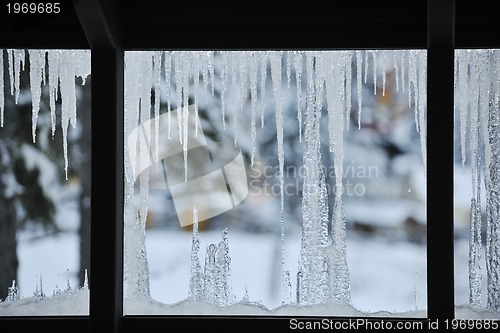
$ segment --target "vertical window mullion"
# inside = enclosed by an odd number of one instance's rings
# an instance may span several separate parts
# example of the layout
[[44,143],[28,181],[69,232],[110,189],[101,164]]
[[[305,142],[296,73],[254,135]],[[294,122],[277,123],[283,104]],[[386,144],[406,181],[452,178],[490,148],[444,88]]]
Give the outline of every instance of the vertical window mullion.
[[92,162],[92,194],[90,296],[90,332],[118,332],[122,315],[123,263],[123,225],[122,221],[123,199],[123,80],[123,52],[115,49],[94,49],[92,55],[92,70],[93,76],[92,95]]
[[428,121],[427,125],[428,153],[427,176],[427,195],[427,232],[428,316],[430,320],[454,318],[454,258],[453,237],[454,233],[453,220],[453,149],[454,69],[454,24],[455,0],[448,0],[438,1],[428,0],[428,56],[427,97]]
[[92,81],[92,107],[91,114],[92,132],[91,207],[91,244],[89,288],[90,292],[90,332],[106,332],[115,333],[120,332],[123,313],[123,183],[123,120],[124,54],[121,48],[121,37],[119,33],[119,23],[116,15],[118,6],[114,1],[108,2],[101,0],[89,0],[75,5],[75,9],[92,51],[91,63]]

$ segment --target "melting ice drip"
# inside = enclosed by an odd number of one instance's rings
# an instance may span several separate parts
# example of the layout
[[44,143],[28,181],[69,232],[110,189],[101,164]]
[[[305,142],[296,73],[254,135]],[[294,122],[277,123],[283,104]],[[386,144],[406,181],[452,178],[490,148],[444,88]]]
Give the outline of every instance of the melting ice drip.
[[[408,93],[408,108],[414,106],[416,131],[419,131],[424,169],[426,162],[425,122],[426,106],[426,52],[410,50],[384,51],[362,51],[146,51],[125,53],[125,137],[142,122],[148,121],[153,113],[156,122],[159,117],[161,94],[165,94],[168,114],[173,104],[184,111],[174,123],[169,117],[168,130],[170,139],[171,126],[176,126],[183,146],[185,165],[187,160],[188,122],[191,116],[197,118],[200,96],[218,98],[220,102],[215,107],[219,109],[223,130],[227,128],[227,110],[232,109],[234,144],[238,143],[238,117],[243,116],[245,100],[250,99],[250,129],[246,129],[251,135],[252,165],[256,151],[257,113],[260,107],[260,127],[264,126],[266,99],[266,82],[270,76],[276,123],[277,154],[281,202],[280,226],[281,234],[283,303],[292,303],[290,273],[285,269],[284,170],[284,122],[282,97],[283,81],[287,80],[288,88],[292,79],[291,70],[295,70],[297,109],[297,129],[304,146],[303,160],[305,169],[303,204],[303,229],[297,288],[297,304],[317,304],[327,302],[350,303],[349,271],[347,266],[345,221],[342,199],[343,134],[348,130],[351,109],[358,108],[358,128],[361,128],[362,108],[362,81],[367,82],[368,72],[372,73],[375,94],[385,94],[386,71],[391,70],[395,73],[396,90]],[[148,209],[148,173],[143,173],[137,181],[125,146],[125,295],[149,294],[147,259],[144,244],[145,221]],[[203,273],[199,259],[199,240],[196,222],[193,231],[190,294],[192,299],[204,299],[221,305],[229,300],[226,287],[221,289],[217,284],[227,286],[227,275],[213,273],[221,270],[218,259],[228,248],[214,245],[209,246]],[[330,215],[319,141],[319,123],[326,103],[330,146],[336,172],[335,204]],[[136,180],[140,186],[140,213],[135,212],[133,200]],[[352,86],[357,88],[357,106],[352,103]],[[195,108],[194,115],[188,111],[190,100],[194,100]],[[151,151],[157,151],[158,138],[154,138]],[[219,84],[220,94],[215,96],[216,77]],[[229,88],[239,91],[228,97]],[[381,72],[382,92],[378,91]],[[305,84],[306,96],[301,93]],[[159,89],[164,81],[166,89]],[[302,127],[306,141],[302,140]],[[354,70],[356,83],[352,82]],[[156,133],[159,125],[155,123]],[[303,101],[306,107],[302,110]]]
[[457,50],[455,60],[455,84],[456,90],[455,109],[459,111],[459,121],[462,164],[464,168],[467,158],[467,151],[470,151],[470,162],[472,173],[472,192],[470,215],[469,268],[469,300],[472,305],[480,306],[482,301],[482,281],[483,275],[481,266],[482,254],[482,208],[481,187],[483,179],[486,194],[485,203],[486,225],[486,249],[487,307],[500,312],[500,277],[498,273],[500,266],[500,198],[498,188],[500,181],[500,75],[498,69],[500,65],[500,52],[496,50]]
[[[42,96],[43,86],[48,85],[51,119],[52,137],[56,133],[56,102],[60,93],[61,103],[61,128],[63,136],[63,147],[66,177],[67,179],[68,164],[67,137],[69,124],[74,128],[77,123],[75,77],[81,77],[83,86],[91,68],[90,50],[37,50],[7,49],[5,55],[7,61],[10,86],[10,93],[15,99],[15,103],[19,103],[21,73],[26,67],[26,57],[29,61],[30,84],[32,107],[32,134],[33,142],[36,142],[37,121],[40,108],[40,103]],[[0,127],[4,127],[4,115],[5,103],[4,88],[4,50],[0,50],[0,106]]]

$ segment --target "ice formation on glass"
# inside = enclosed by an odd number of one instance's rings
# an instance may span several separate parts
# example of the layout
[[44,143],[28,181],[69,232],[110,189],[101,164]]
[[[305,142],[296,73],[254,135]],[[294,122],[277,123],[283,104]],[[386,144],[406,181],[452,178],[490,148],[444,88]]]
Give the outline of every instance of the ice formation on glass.
[[[4,115],[5,101],[4,90],[5,86],[3,69],[4,55],[7,59],[10,93],[18,104],[21,87],[21,72],[29,68],[30,86],[32,106],[32,134],[33,142],[36,141],[37,122],[40,109],[40,102],[44,92],[42,88],[48,84],[48,89],[51,118],[52,135],[55,136],[56,126],[56,102],[60,95],[61,105],[61,127],[63,138],[63,150],[64,154],[66,178],[68,169],[68,153],[67,148],[68,126],[76,127],[77,114],[76,109],[76,77],[80,78],[83,85],[90,72],[91,67],[90,60],[90,50],[39,50],[7,49],[0,54],[0,126],[4,127]],[[25,64],[29,60],[29,65]]]
[[[373,94],[386,94],[386,70],[392,66],[396,76],[396,88],[407,92],[409,107],[415,106],[415,128],[420,133],[422,157],[425,166],[426,52],[410,50],[382,51],[359,51],[185,51],[141,52],[131,51],[125,53],[125,138],[138,125],[148,120],[151,114],[157,114],[160,101],[166,100],[169,117],[172,104],[184,111],[175,124],[169,124],[169,139],[171,126],[178,126],[179,139],[184,146],[184,162],[187,176],[188,121],[193,117],[198,117],[199,95],[208,104],[208,96],[218,98],[221,127],[226,130],[229,117],[233,121],[234,145],[239,143],[238,137],[249,132],[252,165],[256,151],[258,116],[260,112],[260,127],[264,126],[266,106],[271,104],[274,109],[280,191],[281,215],[275,218],[281,229],[281,260],[283,303],[314,304],[329,302],[348,304],[350,299],[349,270],[347,264],[345,219],[342,200],[343,150],[343,135],[349,128],[350,108],[357,108],[358,127],[362,127],[362,80],[366,83],[369,73],[375,83]],[[295,300],[291,299],[290,273],[285,269],[285,212],[283,171],[286,160],[284,145],[285,131],[283,109],[282,90],[290,87],[290,80],[295,80],[297,104],[296,129],[304,148],[303,160],[305,171],[304,181],[302,241]],[[149,293],[146,282],[139,283],[139,277],[147,276],[147,262],[144,251],[144,221],[147,210],[148,174],[143,174],[135,180],[133,169],[139,167],[130,161],[127,146],[125,152],[125,260],[126,290],[137,289],[138,284],[145,295]],[[231,303],[229,255],[226,229],[221,243],[208,245],[203,272],[199,261],[200,243],[197,221],[193,227],[189,297],[223,305]],[[322,158],[323,154],[332,154],[335,171],[336,187],[334,193],[327,193]],[[323,116],[328,123],[329,151],[321,151],[319,124]],[[249,128],[239,128],[243,123],[236,121],[247,110],[242,106],[245,99],[249,100],[250,110]],[[132,199],[137,184],[141,203],[137,212]],[[271,97],[266,94],[266,80],[271,82]],[[335,195],[334,207],[328,208],[328,198]],[[191,104],[194,99],[195,113],[189,113],[187,106]],[[156,139],[151,144],[151,151],[158,151]],[[158,77],[167,87],[160,92]],[[192,215],[196,218],[197,212],[195,208]],[[166,92],[166,98],[158,97]]]
[[[472,193],[470,212],[469,269],[469,287],[470,293],[469,300],[472,305],[481,306],[482,298],[482,291],[483,269],[480,264],[484,250],[486,266],[486,276],[487,307],[499,311],[500,307],[500,277],[498,273],[500,266],[500,199],[499,195],[500,167],[500,80],[498,68],[500,63],[499,50],[456,50],[455,73],[456,94],[455,109],[459,112],[455,116],[455,120],[460,122],[461,161],[463,166],[469,161],[472,173],[471,181]],[[482,248],[482,215],[486,215],[486,234],[485,249]],[[486,198],[481,198],[481,189],[484,185]]]
[[223,307],[231,304],[233,299],[230,282],[231,270],[231,258],[229,252],[228,232],[226,228],[222,234],[222,240],[217,244],[210,244],[207,248],[203,271],[200,262],[200,239],[198,231],[198,213],[195,207],[193,210],[193,230],[192,241],[191,264],[191,270],[189,292],[189,298],[198,301],[205,301]]

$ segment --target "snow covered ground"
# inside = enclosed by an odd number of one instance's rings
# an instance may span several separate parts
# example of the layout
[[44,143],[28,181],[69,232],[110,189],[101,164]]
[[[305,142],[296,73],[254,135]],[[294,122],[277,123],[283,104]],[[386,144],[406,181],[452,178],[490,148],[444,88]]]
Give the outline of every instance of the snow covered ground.
[[[126,314],[275,314],[316,315],[375,316],[388,315],[418,317],[426,317],[426,251],[424,245],[402,241],[387,242],[382,239],[352,235],[348,237],[348,257],[350,270],[352,306],[281,307],[280,287],[273,275],[279,276],[279,241],[273,235],[260,235],[238,232],[229,232],[229,239],[232,268],[231,282],[235,305],[222,309],[203,303],[192,304],[185,300],[188,294],[191,239],[190,231],[173,232],[166,228],[147,231],[147,245],[152,299],[129,300],[125,307]],[[19,251],[20,261],[19,279],[21,299],[17,302],[0,302],[0,315],[88,314],[88,290],[77,290],[76,278],[78,251],[78,240],[75,228],[68,227],[66,231],[55,236],[34,240],[27,234],[21,234]],[[456,241],[456,304],[466,304],[468,297],[467,239]],[[293,278],[297,268],[299,233],[287,236],[287,265]],[[457,316],[467,318],[500,318],[500,314],[463,305],[457,307]],[[205,248],[210,243],[220,241],[221,234],[217,231],[205,231],[200,233],[201,249]],[[43,301],[31,296],[39,286],[41,278],[46,297]],[[53,296],[53,291],[63,291],[68,288],[68,282],[71,292]]]

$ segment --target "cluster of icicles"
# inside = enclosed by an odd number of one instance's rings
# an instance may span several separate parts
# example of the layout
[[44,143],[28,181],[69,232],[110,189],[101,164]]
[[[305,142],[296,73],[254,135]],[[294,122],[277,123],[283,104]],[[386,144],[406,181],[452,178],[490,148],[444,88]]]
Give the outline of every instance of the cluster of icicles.
[[[423,164],[426,160],[426,52],[414,50],[371,50],[359,51],[125,51],[125,138],[143,122],[151,121],[150,147],[144,154],[155,162],[159,161],[158,150],[159,117],[161,113],[161,101],[166,101],[165,111],[168,116],[175,105],[180,116],[168,118],[168,134],[174,127],[183,148],[185,168],[188,151],[188,122],[195,117],[197,125],[199,99],[209,95],[219,99],[218,106],[209,112],[220,112],[221,127],[225,130],[230,126],[234,134],[234,145],[238,143],[239,118],[246,112],[250,113],[247,132],[251,134],[251,163],[254,163],[258,127],[264,127],[264,113],[266,102],[273,105],[276,128],[277,157],[281,195],[281,215],[277,219],[281,225],[281,253],[283,296],[283,304],[297,303],[303,305],[330,302],[350,304],[349,270],[347,265],[345,220],[342,201],[343,135],[349,128],[351,110],[358,110],[358,127],[360,127],[363,107],[362,84],[373,78],[374,94],[385,94],[387,73],[393,73],[397,92],[408,92],[408,108],[414,108],[416,129],[420,134]],[[296,127],[288,130],[296,130],[304,148],[303,230],[296,293],[293,297],[289,271],[285,270],[284,168],[284,119],[282,91],[293,79],[296,87]],[[134,161],[130,161],[128,147],[125,147],[125,296],[149,295],[147,256],[144,245],[146,216],[148,211],[148,175],[143,173],[137,178],[134,172]],[[336,173],[335,205],[330,215],[320,148],[320,120],[326,117],[328,122],[329,150],[333,155]],[[193,256],[190,295],[197,299],[203,298],[199,283],[203,279],[196,252]],[[135,212],[133,196],[139,182],[140,213]],[[228,298],[209,293],[205,300],[211,301],[223,299],[218,305],[226,305]],[[199,239],[197,233],[193,235],[193,251],[197,252]],[[273,99],[266,101],[267,85],[271,85]],[[240,99],[236,102],[228,93],[236,91]],[[189,105],[194,103],[195,107],[190,113]]]
[[[460,126],[460,140],[462,164],[464,168],[467,161],[467,152],[469,152],[469,162],[472,173],[472,194],[470,210],[469,276],[470,295],[469,300],[472,305],[481,306],[483,277],[482,268],[483,243],[482,236],[483,225],[482,220],[483,213],[486,217],[486,232],[485,251],[487,303],[487,307],[500,312],[500,277],[498,273],[500,266],[500,194],[498,189],[500,181],[500,52],[496,50],[457,50],[455,60],[455,105],[456,115],[455,120]],[[484,183],[486,198],[481,198],[481,188]],[[482,199],[485,203],[485,208],[482,214]]]
[[[32,137],[34,142],[36,141],[37,127],[37,121],[41,103],[44,92],[43,88],[48,85],[48,93],[51,118],[52,137],[56,130],[56,102],[60,95],[61,111],[61,128],[63,136],[63,148],[65,164],[66,178],[68,166],[67,140],[68,126],[75,127],[77,123],[76,100],[76,78],[80,76],[83,86],[91,70],[90,50],[39,50],[7,49],[0,54],[0,127],[4,126],[5,97],[4,92],[7,88],[18,104],[21,90],[21,71],[25,71],[27,59],[29,63],[29,71],[32,108]],[[4,60],[8,65],[9,88],[4,86]]]
[[[425,166],[426,55],[424,51],[403,50],[393,51],[350,51],[182,51],[126,52],[125,87],[125,136],[140,123],[160,115],[160,82],[172,82],[176,90],[171,92],[171,84],[167,84],[167,112],[171,111],[171,95],[175,95],[176,105],[186,111],[176,118],[180,140],[187,152],[187,124],[189,117],[197,117],[199,89],[214,96],[216,76],[220,83],[220,117],[224,130],[232,115],[236,146],[238,129],[237,114],[243,111],[243,97],[239,108],[229,108],[226,103],[228,86],[239,87],[242,96],[250,97],[252,149],[252,164],[255,156],[258,116],[260,111],[260,126],[264,126],[265,90],[270,72],[276,121],[277,152],[280,174],[280,185],[283,186],[284,150],[282,85],[296,79],[297,112],[297,132],[304,145],[303,235],[297,282],[297,304],[314,304],[329,301],[349,303],[349,276],[346,258],[345,229],[341,195],[337,195],[331,217],[328,211],[319,143],[319,123],[324,103],[327,110],[330,152],[334,154],[335,169],[340,171],[336,179],[337,193],[342,193],[343,133],[349,128],[351,109],[358,109],[358,128],[361,122],[363,104],[361,88],[371,70],[375,95],[379,86],[385,94],[386,72],[393,71],[397,90],[408,93],[408,107],[414,107],[416,130],[420,133],[422,157]],[[456,108],[459,112],[462,164],[466,164],[466,152],[470,151],[473,197],[471,201],[469,278],[470,282],[470,302],[475,305],[481,304],[482,273],[480,264],[482,252],[481,185],[483,180],[486,191],[486,258],[488,307],[500,310],[500,278],[496,272],[500,266],[499,218],[500,204],[498,189],[500,170],[499,52],[491,50],[459,50],[456,54]],[[0,126],[4,127],[5,93],[7,89],[18,104],[21,87],[21,73],[29,62],[32,109],[32,138],[36,141],[37,120],[44,89],[47,84],[53,136],[56,130],[56,102],[60,95],[65,171],[68,167],[67,148],[67,125],[76,126],[76,78],[80,76],[83,85],[90,72],[90,50],[27,50],[9,49],[2,51],[0,58]],[[149,294],[144,232],[148,196],[147,179],[141,186],[141,212],[137,215],[131,202],[135,183],[126,151],[125,158],[125,208],[126,248],[125,265],[126,272],[125,289],[127,294]],[[290,276],[284,268],[284,199],[281,191],[281,215],[284,303],[292,302]],[[194,98],[195,114],[188,114],[189,98]],[[209,298],[213,301],[221,298],[212,292]],[[193,283],[190,294],[200,296],[200,292],[194,292]],[[4,62],[8,70],[4,74]]]

